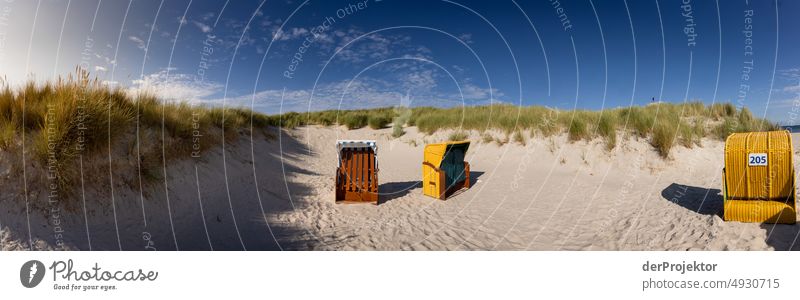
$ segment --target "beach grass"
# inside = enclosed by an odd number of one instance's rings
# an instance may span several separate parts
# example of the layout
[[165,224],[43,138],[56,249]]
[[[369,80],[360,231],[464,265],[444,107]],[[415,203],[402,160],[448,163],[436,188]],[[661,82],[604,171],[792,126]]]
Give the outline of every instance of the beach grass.
[[467,133],[463,131],[455,131],[449,135],[448,138],[449,141],[462,141],[467,140],[469,136],[468,133]]
[[[270,117],[244,109],[236,108],[214,108],[190,105],[184,102],[167,102],[147,93],[131,94],[121,88],[112,88],[96,79],[90,78],[88,73],[79,69],[74,74],[51,82],[39,83],[30,82],[16,89],[3,84],[0,94],[0,148],[7,151],[16,149],[19,143],[28,142],[27,152],[56,179],[63,188],[68,188],[73,178],[75,158],[109,151],[119,144],[138,145],[141,154],[151,154],[158,157],[145,157],[140,154],[140,166],[156,168],[161,165],[161,159],[170,159],[178,157],[189,157],[190,153],[201,152],[225,141],[231,141],[238,137],[240,131],[252,128],[263,128],[274,125],[296,125],[289,122],[281,123],[277,117]],[[158,141],[151,141],[155,137]]]
[[[565,133],[572,142],[597,138],[603,139],[608,150],[616,148],[618,132],[649,140],[660,156],[667,157],[675,144],[689,147],[699,144],[701,139],[706,137],[724,140],[730,133],[741,132],[777,130],[779,126],[766,120],[754,117],[747,108],[738,108],[730,103],[716,103],[708,106],[700,102],[672,103],[662,102],[646,105],[606,109],[594,111],[586,110],[562,110],[540,106],[519,106],[503,104],[450,108],[418,107],[410,108],[411,115],[399,122],[397,109],[390,108],[344,111],[325,111],[268,117],[273,118],[293,119],[289,123],[295,126],[314,124],[321,125],[344,125],[352,129],[366,127],[371,119],[381,120],[392,119],[394,123],[393,136],[402,136],[402,124],[416,127],[423,133],[432,134],[439,130],[476,131],[499,130],[519,141],[516,131],[528,130],[532,135],[540,134],[544,137]],[[377,127],[383,128],[385,124],[376,121]]]
[[598,123],[597,128],[597,134],[605,140],[607,149],[611,150],[616,147],[617,130],[616,125],[617,127],[618,118],[616,114],[610,114],[612,113],[604,114],[601,113]]
[[[152,94],[144,93],[131,94],[122,88],[112,88],[90,77],[86,71],[78,70],[73,75],[48,83],[29,83],[15,89],[5,84],[0,88],[0,150],[13,150],[21,141],[20,137],[29,142],[32,153],[43,165],[55,162],[55,168],[64,174],[77,156],[108,150],[120,140],[137,145],[141,168],[157,168],[161,160],[182,157],[198,151],[203,151],[221,143],[234,141],[243,131],[272,127],[293,128],[306,125],[343,126],[349,129],[365,128],[382,129],[392,125],[392,137],[404,136],[404,126],[416,126],[421,133],[432,134],[441,130],[452,130],[448,140],[467,140],[470,131],[478,131],[484,143],[495,142],[502,146],[510,140],[525,146],[527,140],[523,133],[527,131],[531,137],[548,137],[565,133],[569,141],[576,142],[598,138],[603,140],[608,150],[616,148],[619,133],[646,139],[661,156],[668,157],[671,149],[676,145],[687,147],[698,145],[703,137],[722,139],[735,132],[777,130],[776,124],[753,116],[747,108],[738,108],[730,103],[704,104],[700,102],[678,103],[656,103],[648,105],[600,110],[562,110],[540,106],[518,106],[503,104],[447,108],[423,107],[391,107],[355,110],[331,110],[301,113],[293,112],[276,115],[266,115],[243,108],[194,106],[184,102],[165,101]],[[159,140],[143,143],[148,132]],[[500,131],[503,136],[497,137],[487,131]],[[60,180],[65,184],[70,180],[65,174]],[[144,158],[143,153],[157,156]],[[197,132],[203,136],[198,143]]]
[[527,139],[525,135],[519,130],[518,130],[514,132],[513,136],[513,140],[514,142],[520,144],[518,145],[526,146],[527,144]]

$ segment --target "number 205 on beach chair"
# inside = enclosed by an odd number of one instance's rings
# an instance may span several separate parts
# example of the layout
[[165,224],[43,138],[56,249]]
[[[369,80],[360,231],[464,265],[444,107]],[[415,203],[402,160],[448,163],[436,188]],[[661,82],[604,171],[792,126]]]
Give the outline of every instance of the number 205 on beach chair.
[[727,139],[725,145],[725,166],[722,173],[724,208],[724,220],[730,221],[776,223],[792,224],[796,222],[796,204],[795,177],[793,165],[793,154],[791,136],[788,131],[733,133]]
[[468,162],[464,161],[465,156],[470,144],[470,141],[459,141],[425,145],[424,153],[424,160],[422,164],[422,183],[424,196],[425,195],[444,200],[447,196],[460,189],[470,187],[470,166]]
[[377,146],[375,140],[338,140],[336,143],[338,161],[335,178],[335,201],[338,203],[372,203],[377,204],[378,200],[378,175]]

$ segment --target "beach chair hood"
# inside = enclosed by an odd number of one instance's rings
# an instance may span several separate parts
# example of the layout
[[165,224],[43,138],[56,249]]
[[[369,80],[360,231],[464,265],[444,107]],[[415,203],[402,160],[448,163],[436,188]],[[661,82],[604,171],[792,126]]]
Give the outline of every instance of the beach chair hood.
[[[340,167],[341,161],[342,150],[345,149],[371,148],[376,157],[377,157],[377,144],[375,140],[336,140],[337,154],[337,167]],[[377,169],[377,159],[374,161]]]

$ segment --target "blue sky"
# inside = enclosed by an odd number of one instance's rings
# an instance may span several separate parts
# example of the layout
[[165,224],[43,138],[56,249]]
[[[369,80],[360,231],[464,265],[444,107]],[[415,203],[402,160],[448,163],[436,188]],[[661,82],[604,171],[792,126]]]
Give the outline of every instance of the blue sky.
[[268,113],[343,108],[365,108],[395,105],[421,105],[448,106],[487,104],[495,102],[589,109],[646,104],[654,98],[664,101],[732,102],[781,123],[800,123],[793,111],[800,103],[800,50],[797,31],[800,26],[800,1],[693,1],[683,0],[601,1],[409,1],[405,0],[327,1],[196,1],[125,0],[19,1],[0,2],[0,69],[12,85],[33,79],[41,81],[68,74],[80,65],[111,85],[136,91],[146,89],[168,98],[212,105],[243,105]]

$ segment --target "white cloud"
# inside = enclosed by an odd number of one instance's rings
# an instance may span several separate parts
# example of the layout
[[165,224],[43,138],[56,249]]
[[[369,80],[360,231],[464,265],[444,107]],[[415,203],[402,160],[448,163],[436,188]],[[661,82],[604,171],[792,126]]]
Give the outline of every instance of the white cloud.
[[785,92],[794,93],[800,93],[800,84],[796,85],[790,85],[783,88],[784,93]]
[[769,105],[769,109],[776,112],[781,113],[785,113],[788,111],[785,109],[800,106],[800,98],[796,99],[787,99],[775,101],[771,101]]
[[335,48],[340,51],[336,58],[337,61],[349,63],[361,63],[367,61],[371,61],[382,60],[388,58],[393,54],[395,50],[399,50],[403,43],[404,37],[394,37],[390,38],[377,33],[361,37],[359,40],[354,40],[363,33],[351,30],[348,35],[343,37],[340,41],[340,45]]
[[505,95],[496,88],[489,89],[480,87],[473,84],[468,83],[461,86],[461,90],[463,94],[464,99],[469,100],[488,100],[492,98],[496,99],[501,98]]
[[208,12],[206,13],[201,15],[201,19],[205,21],[208,21],[212,20],[215,16],[216,15],[212,12]]
[[212,30],[211,26],[205,24],[197,21],[193,21],[193,24],[199,28],[203,33],[207,33],[212,31]]
[[106,72],[107,70],[108,69],[102,66],[95,66],[94,68],[95,72],[99,72],[98,71],[102,72]]
[[108,65],[116,65],[116,60],[113,59],[107,56],[99,54],[100,53],[96,53],[94,54],[96,58],[101,59]]
[[190,74],[170,73],[166,70],[161,71],[145,76],[142,79],[134,80],[132,86],[127,90],[129,94],[135,95],[139,93],[152,93],[164,100],[169,101],[185,101],[191,103],[196,103],[201,102],[205,99],[218,93],[222,90],[222,85],[215,82],[202,81],[196,80],[195,76]]
[[136,44],[137,48],[141,49],[142,50],[146,50],[146,46],[144,41],[138,37],[134,36],[129,36],[128,39]]
[[[279,31],[279,21],[274,22],[269,21],[261,23],[261,29],[271,33],[272,40],[283,42],[293,42],[297,43],[301,40],[309,37],[313,38],[312,48],[325,62],[334,52],[339,51],[333,62],[350,64],[361,63],[371,63],[393,57],[412,56],[426,58],[430,57],[432,50],[424,46],[411,43],[411,36],[397,34],[389,35],[374,33],[364,36],[364,31],[354,27],[347,29],[336,29],[318,32],[315,37],[309,29],[300,27],[285,28]],[[296,48],[289,47],[292,51]],[[358,41],[353,41],[359,37]],[[246,45],[251,43],[242,43]]]
[[[253,94],[226,99],[224,103],[228,106],[235,106],[252,107],[256,110],[268,113],[274,113],[294,111],[299,112],[333,109],[348,109],[381,107],[397,105],[401,104],[403,93],[385,90],[364,81],[341,81],[328,84],[320,85],[313,92],[313,99],[311,89],[288,90],[273,89],[261,91]],[[213,105],[222,105],[223,98],[204,102]]]
[[[386,35],[379,33],[373,33],[365,36],[363,31],[356,29],[350,29],[346,31],[335,31],[331,34],[331,38],[335,37],[337,41],[329,44],[334,45],[326,55],[331,55],[335,51],[339,51],[334,61],[348,64],[371,63],[395,57],[416,58],[431,59],[432,50],[422,45],[415,45],[410,36],[397,34],[398,35]],[[322,44],[324,49],[326,44]]]
[[470,33],[465,33],[460,35],[459,34],[458,39],[459,39],[465,43],[468,44],[473,44],[472,34]]
[[427,91],[430,91],[436,87],[437,85],[433,70],[425,70],[418,72],[411,72],[407,74],[405,79],[402,83],[405,89],[415,89]]
[[[788,85],[783,87],[779,89],[775,89],[781,99],[779,100],[771,101],[769,105],[769,109],[784,114],[786,113],[788,108],[794,108],[800,105],[800,82],[796,82],[798,83]],[[797,119],[790,122],[793,125],[798,123]],[[797,76],[795,80],[800,79],[800,76]],[[793,111],[789,114],[794,114]],[[793,74],[798,72],[795,71]]]
[[305,38],[309,33],[308,29],[295,27],[284,30],[280,30],[276,29],[272,39],[279,41],[295,40],[296,39]]
[[800,80],[800,68],[788,68],[790,69],[779,70],[778,72],[781,78],[793,81]]
[[[450,107],[464,105],[487,104],[500,101],[496,98],[503,94],[495,89],[494,99],[489,99],[489,88],[483,88],[470,84],[466,84],[461,88],[466,90],[463,100],[458,92],[439,92],[431,90],[436,86],[435,81],[431,83],[433,75],[427,72],[422,72],[410,76],[402,81],[390,81],[366,77],[352,81],[340,81],[319,85],[313,92],[313,99],[311,89],[298,89],[292,90],[270,89],[251,94],[225,99],[218,99],[199,101],[205,104],[216,106],[222,105],[231,106],[251,107],[255,110],[272,114],[291,111],[298,112],[315,111],[333,109],[357,109],[396,106],[427,106]],[[413,86],[414,82],[422,86]]]

